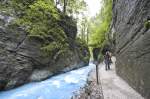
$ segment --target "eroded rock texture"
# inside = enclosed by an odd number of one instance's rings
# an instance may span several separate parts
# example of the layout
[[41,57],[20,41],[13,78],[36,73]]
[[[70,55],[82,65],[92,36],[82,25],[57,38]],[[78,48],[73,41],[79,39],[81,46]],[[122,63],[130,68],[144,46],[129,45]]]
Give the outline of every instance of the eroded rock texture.
[[119,75],[124,79],[135,89],[143,96],[147,99],[150,99],[150,30],[148,24],[146,24],[150,19],[150,0],[114,0],[113,3],[113,27],[114,31],[116,34],[116,54],[117,60],[116,67],[118,75]]
[[[88,64],[88,58],[85,61],[84,57],[88,57],[88,48],[81,45],[75,41],[77,31],[76,24],[68,17],[67,16],[63,18],[61,24],[68,38],[68,44],[70,44],[70,47],[65,55],[58,55],[57,51],[56,49],[56,53],[53,53],[53,56],[46,57],[41,50],[41,47],[43,42],[39,39],[33,39],[29,38],[27,33],[23,30],[25,29],[18,27],[20,26],[11,25],[11,21],[16,19],[13,19],[15,18],[9,16],[2,13],[0,13],[0,90],[5,90],[13,88],[29,82],[36,81],[40,81],[45,79],[51,76],[59,73],[66,72],[70,70],[84,66]],[[65,23],[68,21],[72,21],[74,25],[72,26],[68,24],[70,23]],[[85,56],[84,51],[87,51],[86,55]]]

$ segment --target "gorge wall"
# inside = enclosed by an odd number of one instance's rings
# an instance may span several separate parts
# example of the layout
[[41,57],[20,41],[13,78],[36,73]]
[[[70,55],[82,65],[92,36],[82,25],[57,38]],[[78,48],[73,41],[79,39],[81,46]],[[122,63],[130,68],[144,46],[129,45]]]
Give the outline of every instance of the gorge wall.
[[136,90],[143,96],[147,99],[150,99],[150,51],[150,0],[113,0],[113,25],[112,32],[115,33],[116,37],[116,56],[117,60],[116,64],[117,74],[123,78],[125,80]]
[[[33,26],[36,25],[38,26],[40,24],[35,22],[41,22],[37,32],[41,32],[39,28],[43,26],[42,25],[48,24],[47,27],[48,27],[46,31],[43,32],[50,32],[48,33],[47,33],[44,39],[43,40],[42,36],[37,35],[31,36],[23,27],[13,24],[14,21],[18,18],[16,14],[12,13],[6,14],[6,12],[1,9],[0,14],[0,90],[6,90],[17,87],[26,83],[43,80],[54,75],[74,69],[79,68],[83,66],[88,65],[89,59],[89,53],[87,45],[79,40],[76,39],[77,30],[76,21],[72,18],[65,15],[59,11],[58,12],[60,16],[60,18],[58,21],[52,22],[51,17],[52,19],[51,12],[46,12],[45,16],[44,15],[44,9],[41,7],[37,15],[39,15],[39,13],[43,13],[42,17],[44,16],[46,20],[47,21],[40,21],[40,16],[35,18],[34,20],[35,16],[30,15],[31,19],[32,18],[31,23],[33,23],[32,27]],[[41,48],[47,44],[49,44],[47,48],[46,49],[46,54]],[[4,6],[4,10],[8,10],[7,6]],[[54,23],[53,27],[50,25]],[[0,3],[2,4],[3,2],[2,0]],[[58,25],[55,28],[54,25]],[[65,48],[66,49],[61,49],[61,48]],[[34,22],[32,22],[33,19]],[[63,46],[66,45],[66,47]],[[41,23],[44,22],[46,23]]]

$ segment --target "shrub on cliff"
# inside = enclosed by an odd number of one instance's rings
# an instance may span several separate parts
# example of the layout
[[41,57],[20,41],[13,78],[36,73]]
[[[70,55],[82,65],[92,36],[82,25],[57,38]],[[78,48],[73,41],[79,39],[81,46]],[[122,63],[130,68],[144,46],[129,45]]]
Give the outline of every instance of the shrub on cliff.
[[87,43],[83,40],[79,38],[76,38],[76,43],[78,47],[78,51],[80,52],[79,56],[84,62],[88,62],[90,58],[90,55]]
[[44,55],[52,56],[52,54],[57,52],[57,53],[61,54],[67,50],[68,50],[67,36],[65,34],[64,30],[60,27],[58,23],[61,19],[62,13],[59,12],[54,3],[53,0],[26,0],[22,1],[18,0],[14,0],[9,4],[13,7],[14,7],[15,14],[17,18],[16,22],[19,26],[23,27],[28,34],[28,37],[41,40],[43,43],[42,47],[41,45],[41,50],[46,54]]

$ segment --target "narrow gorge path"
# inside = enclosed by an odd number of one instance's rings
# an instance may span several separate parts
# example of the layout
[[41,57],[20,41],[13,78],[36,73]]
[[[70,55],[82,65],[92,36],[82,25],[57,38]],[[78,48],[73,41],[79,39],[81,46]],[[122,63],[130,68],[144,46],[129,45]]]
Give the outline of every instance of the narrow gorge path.
[[121,78],[116,74],[115,67],[115,62],[116,60],[114,56],[112,59],[113,60],[113,64],[111,66],[111,70],[106,71],[105,68],[105,64],[103,63],[99,64],[99,80],[100,84],[98,86],[96,83],[96,73],[95,69],[91,72],[88,79],[88,84],[89,82],[88,86],[81,90],[80,95],[75,97],[75,98],[72,99],[144,99],[143,97],[132,88]]
[[111,66],[111,70],[106,71],[105,69],[105,65],[104,64],[100,64],[99,67],[100,67],[99,69],[99,73],[102,87],[103,91],[104,99],[144,99],[143,97],[132,88],[121,78],[116,74],[115,67],[115,62],[116,60],[114,56],[112,59],[113,60],[113,64]]

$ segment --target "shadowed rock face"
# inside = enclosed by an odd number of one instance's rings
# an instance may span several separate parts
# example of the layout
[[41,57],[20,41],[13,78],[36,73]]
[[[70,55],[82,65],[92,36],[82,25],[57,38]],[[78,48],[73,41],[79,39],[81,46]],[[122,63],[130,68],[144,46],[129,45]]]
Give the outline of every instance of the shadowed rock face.
[[[88,61],[83,60],[80,56],[84,56],[82,52],[84,51],[78,51],[78,50],[81,45],[79,47],[75,42],[76,30],[76,25],[73,26],[67,30],[68,25],[70,24],[65,23],[62,28],[67,32],[66,34],[68,38],[68,42],[70,42],[74,43],[72,50],[71,47],[73,46],[70,46],[70,50],[65,55],[57,57],[58,58],[54,60],[52,57],[48,57],[44,56],[41,50],[41,47],[43,42],[41,40],[37,39],[32,39],[28,37],[26,32],[23,29],[13,25],[9,24],[14,18],[8,16],[1,13],[0,14],[0,90],[5,90],[13,88],[29,82],[36,81],[40,81],[45,79],[53,75],[64,72],[70,71],[70,70],[84,66],[88,64]],[[88,53],[88,48],[85,48],[87,51]]]
[[116,55],[117,59],[116,66],[118,75],[119,75],[124,79],[135,89],[140,93],[147,99],[150,99],[150,51],[150,31],[149,27],[144,24],[148,21],[149,21],[150,13],[150,0],[114,0],[113,5],[113,29],[115,30],[116,36]]

